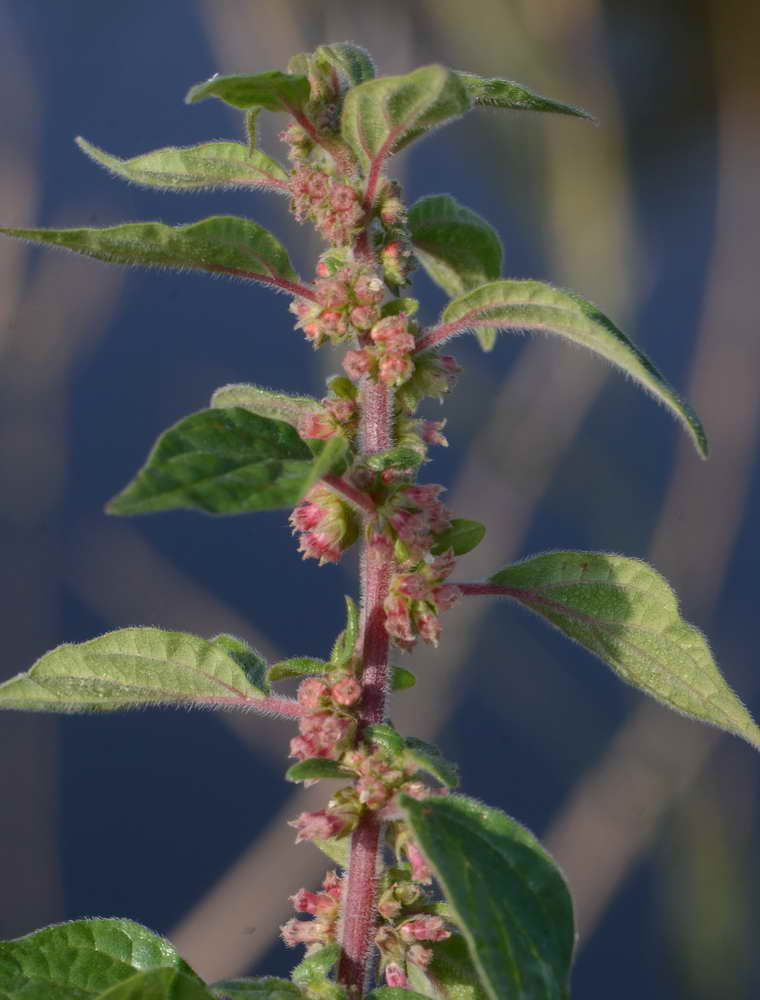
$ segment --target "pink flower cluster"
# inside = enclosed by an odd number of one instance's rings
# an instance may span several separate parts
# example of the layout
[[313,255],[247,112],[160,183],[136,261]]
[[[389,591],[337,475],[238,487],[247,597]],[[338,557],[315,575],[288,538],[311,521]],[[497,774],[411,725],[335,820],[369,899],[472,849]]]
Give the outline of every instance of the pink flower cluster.
[[396,395],[396,401],[407,413],[414,413],[424,397],[436,397],[440,399],[452,389],[456,383],[458,374],[462,369],[454,357],[449,355],[439,355],[433,351],[426,351],[415,355],[415,367],[413,376]]
[[357,539],[359,532],[359,522],[356,514],[350,506],[344,502],[327,486],[317,483],[291,513],[289,520],[294,532],[300,532],[299,549],[305,558],[312,557],[318,559],[321,565],[327,562],[338,562],[343,551]]
[[325,840],[344,836],[353,830],[357,824],[362,807],[355,789],[347,786],[336,793],[328,802],[326,809],[302,813],[287,824],[297,829],[296,844],[306,840]]
[[308,340],[317,348],[327,340],[337,344],[345,339],[368,332],[380,318],[379,305],[385,294],[383,283],[370,269],[351,263],[337,269],[331,274],[328,266],[323,260],[318,267],[319,276],[314,284],[315,302],[302,298],[296,298],[289,308],[298,318],[297,327],[302,329]]
[[404,313],[387,317],[374,324],[370,331],[371,346],[347,352],[343,361],[343,367],[350,378],[357,379],[368,373],[384,384],[395,388],[402,385],[410,379],[415,368],[412,356],[416,345],[416,341],[407,317]]
[[302,888],[291,898],[296,913],[309,915],[313,920],[300,920],[292,917],[281,929],[281,936],[285,944],[290,947],[302,944],[307,945],[307,954],[316,944],[320,946],[335,941],[341,895],[342,879],[332,870],[326,874],[322,883],[322,891],[315,893]]
[[378,747],[370,748],[362,746],[346,753],[342,760],[343,764],[357,773],[355,786],[360,803],[373,810],[382,809],[399,790],[406,790],[405,785],[419,769],[416,765],[400,765],[385,749]]
[[339,759],[354,735],[356,723],[353,717],[339,711],[355,704],[361,695],[361,686],[357,679],[349,674],[343,674],[331,682],[320,677],[308,677],[301,682],[298,691],[298,702],[307,711],[299,719],[299,735],[290,740],[290,756],[300,759],[319,758]]
[[311,220],[322,237],[333,246],[345,246],[352,242],[365,217],[365,213],[360,194],[353,185],[332,175],[312,164],[297,162],[290,176],[289,188],[292,198],[291,209],[298,222]]
[[398,926],[387,924],[381,927],[374,938],[381,953],[385,977],[388,985],[409,988],[409,983],[405,970],[408,964],[415,965],[424,970],[429,966],[433,956],[432,950],[419,943],[420,941],[433,942],[444,940],[451,936],[451,931],[447,928],[444,920],[440,916],[427,914],[411,916]]
[[353,400],[335,396],[322,399],[323,409],[304,414],[298,422],[298,431],[301,438],[328,439],[339,433],[351,436],[355,433],[357,425],[357,405]]

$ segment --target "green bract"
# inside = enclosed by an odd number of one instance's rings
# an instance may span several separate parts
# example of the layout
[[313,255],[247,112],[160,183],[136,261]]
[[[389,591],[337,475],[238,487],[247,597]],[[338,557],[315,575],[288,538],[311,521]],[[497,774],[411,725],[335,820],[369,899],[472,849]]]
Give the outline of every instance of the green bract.
[[532,558],[499,571],[489,581],[505,588],[505,594],[532,610],[610,665],[621,678],[676,710],[741,736],[754,746],[760,748],[760,731],[739,699],[732,692],[716,666],[707,642],[700,632],[681,618],[675,594],[660,574],[641,560],[594,552],[552,552]]
[[254,75],[215,76],[190,88],[186,96],[186,103],[192,103],[214,96],[239,109],[246,110],[260,108],[272,111],[296,111],[308,100],[310,92],[308,81],[304,75],[288,74],[274,70]]
[[209,640],[188,634],[146,627],[121,629],[79,644],[64,644],[44,655],[26,672],[0,685],[0,708],[18,708],[70,712],[116,710],[162,704],[199,704],[243,707],[264,698],[268,692],[264,661],[240,640],[225,635]]
[[414,836],[433,867],[467,943],[482,984],[491,1000],[566,1000],[567,985],[574,945],[574,925],[571,899],[561,873],[533,836],[523,827],[499,811],[459,795],[419,800],[404,797],[401,802]]

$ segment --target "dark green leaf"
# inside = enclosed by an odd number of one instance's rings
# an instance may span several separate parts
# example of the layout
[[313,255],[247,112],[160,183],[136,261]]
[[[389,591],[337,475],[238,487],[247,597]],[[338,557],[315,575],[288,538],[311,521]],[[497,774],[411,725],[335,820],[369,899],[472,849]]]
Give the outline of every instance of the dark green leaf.
[[343,79],[347,87],[354,87],[375,77],[375,68],[369,53],[361,47],[348,42],[343,43],[334,43],[320,46],[315,50],[314,59],[320,64],[326,64],[335,68]]
[[[162,969],[181,974],[183,980],[176,993],[151,991],[149,998],[174,997],[178,1000],[200,1000],[204,995],[201,982],[168,942],[139,924],[124,919],[76,920],[52,926],[15,940],[0,943],[0,997],[6,1000],[95,1000],[112,987],[129,980],[138,973]],[[195,983],[202,992],[191,992],[188,983]],[[127,992],[124,996],[138,996]]]
[[405,749],[405,743],[404,739],[390,723],[380,723],[367,726],[364,733],[367,740],[387,750],[395,755],[401,754]]
[[266,389],[250,384],[230,384],[217,389],[211,397],[210,406],[216,409],[223,409],[231,407],[239,407],[259,416],[283,421],[297,427],[301,419],[306,415],[323,409],[319,401],[312,397],[304,396],[294,396]]
[[[426,196],[416,202],[409,211],[409,225],[417,258],[430,277],[451,297],[463,294],[486,282],[500,277],[502,266],[502,245],[497,233],[489,223],[448,195]],[[485,327],[475,331],[483,349],[490,350],[495,344],[496,332]]]
[[486,530],[484,525],[480,522],[463,519],[453,519],[448,530],[436,536],[436,540],[431,550],[433,554],[437,555],[452,549],[457,556],[464,555],[479,545],[485,535]]
[[462,936],[455,934],[449,938],[434,944],[432,959],[424,972],[420,967],[408,964],[408,974],[410,983],[417,989],[425,989],[425,996],[439,1000],[488,1000],[488,995],[482,986],[468,949],[466,942]]
[[0,686],[0,707],[75,712],[97,710],[115,710],[164,704],[188,704],[249,705],[269,693],[263,674],[263,664],[254,652],[239,641],[226,636],[208,640],[188,634],[152,628],[126,628],[77,644],[64,644],[44,655],[28,671],[10,679]]
[[285,188],[288,180],[287,172],[278,162],[261,152],[233,142],[212,142],[185,148],[167,147],[128,159],[121,159],[99,149],[79,136],[76,141],[80,148],[95,161],[116,175],[145,186],[174,190],[196,190],[212,188],[250,188],[260,186]]
[[[98,994],[97,1000],[214,1000],[214,994],[195,978],[191,978],[175,969],[162,968],[136,973],[130,977]],[[77,998],[82,994],[76,993]]]
[[594,121],[593,116],[578,107],[554,101],[537,94],[520,84],[507,80],[496,78],[484,78],[470,73],[456,72],[459,78],[475,105],[491,107],[542,112],[551,112],[579,117]]
[[314,456],[314,461],[304,484],[303,490],[304,494],[323,477],[331,474],[338,475],[346,469],[346,455],[348,451],[348,443],[345,437],[337,435],[326,440],[312,439],[306,439],[307,444]]
[[269,681],[274,681],[290,677],[308,675],[320,675],[332,669],[333,665],[322,660],[309,657],[297,657],[277,662],[269,667],[267,675]]
[[292,782],[298,782],[326,778],[351,778],[353,773],[340,766],[337,761],[326,758],[309,758],[298,762],[290,767],[285,774],[286,779]]
[[303,1000],[303,994],[292,982],[274,977],[259,977],[251,979],[229,979],[215,983],[210,987],[215,996],[232,1000]]
[[400,690],[404,690],[415,686],[416,682],[416,677],[411,671],[395,666],[391,668],[391,689],[395,691]]
[[270,232],[251,220],[230,216],[215,216],[192,224],[174,227],[156,222],[129,223],[100,229],[19,229],[0,228],[0,233],[47,245],[60,247],[90,257],[112,263],[203,270],[279,284],[297,279],[286,250]]
[[339,635],[335,641],[331,655],[331,661],[333,665],[343,666],[353,655],[359,635],[359,610],[352,598],[346,595],[347,622],[346,627]]
[[292,975],[293,983],[306,988],[317,986],[324,982],[327,976],[340,957],[340,948],[337,942],[325,945],[309,955],[298,965],[293,970]]
[[381,316],[384,318],[401,314],[404,314],[409,317],[415,315],[419,308],[419,300],[409,297],[393,298],[381,306]]
[[733,733],[760,749],[760,730],[722,676],[701,633],[681,618],[675,595],[663,577],[644,562],[620,556],[593,552],[554,552],[541,555],[503,569],[490,578],[491,582],[507,589],[506,595],[532,610],[610,665],[622,679],[659,700],[669,707]]
[[482,983],[490,1000],[565,1000],[574,943],[572,903],[566,885],[554,862],[530,833],[506,815],[463,796],[453,795],[418,800],[403,796],[400,802],[416,839],[435,872],[467,943]]
[[415,468],[420,465],[423,459],[419,451],[402,446],[398,446],[382,452],[373,453],[366,458],[366,465],[374,471],[382,471],[389,468]]
[[372,991],[368,996],[367,1000],[428,1000],[427,996],[399,987],[381,987]]
[[309,485],[314,464],[310,450],[290,425],[278,420],[269,420],[237,407],[205,410],[184,419],[160,436],[145,465],[130,484],[109,503],[109,513],[133,515],[184,507],[217,514],[237,514],[260,510],[291,506],[300,500]]
[[346,94],[341,121],[343,138],[356,154],[363,169],[368,172],[390,155],[404,147],[408,142],[468,110],[470,101],[463,85],[455,74],[443,67],[434,65],[421,68],[403,76],[383,77],[368,81],[352,89]]
[[256,108],[262,108],[272,111],[291,111],[299,109],[309,98],[310,90],[307,78],[302,75],[288,74],[274,70],[254,75],[244,75],[216,76],[191,88],[185,99],[187,103],[194,103],[209,97],[216,97],[239,109],[246,110]]
[[708,449],[705,433],[697,416],[669,385],[647,357],[603,314],[593,305],[580,297],[537,281],[503,280],[486,284],[453,301],[442,313],[440,329],[453,335],[466,329],[486,326],[502,330],[535,330],[553,332],[595,352],[623,370],[669,409],[683,424],[692,437],[701,456],[706,457]]
[[456,788],[459,784],[459,776],[457,766],[451,763],[444,758],[436,746],[425,741],[414,737],[406,737],[405,742],[405,755],[407,760],[415,764],[422,770],[431,774],[444,785],[450,788]]

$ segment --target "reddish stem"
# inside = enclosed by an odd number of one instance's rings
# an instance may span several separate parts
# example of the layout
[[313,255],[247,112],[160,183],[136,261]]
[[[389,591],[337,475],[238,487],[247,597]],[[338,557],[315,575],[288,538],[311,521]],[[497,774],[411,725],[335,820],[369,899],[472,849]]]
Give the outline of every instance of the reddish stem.
[[262,274],[257,272],[249,272],[243,269],[212,265],[204,265],[206,270],[244,278],[270,284],[280,289],[316,302],[316,294],[307,286],[275,276]]
[[481,323],[475,324],[469,315],[454,322],[437,326],[430,329],[418,340],[415,352],[418,354],[433,347],[440,345],[456,334],[470,328],[474,325],[487,326],[495,324]]
[[243,707],[269,715],[274,715],[282,717],[299,717],[305,714],[303,707],[294,699],[276,696],[269,696],[262,698],[254,698],[242,696],[238,697],[233,696],[225,697],[214,696],[206,698],[193,698],[194,701],[221,707]]
[[[378,857],[381,848],[382,825],[372,812],[366,810],[352,836],[350,858],[344,880],[342,907],[341,957],[337,981],[346,987],[352,1000],[363,997],[371,964],[374,931]],[[362,556],[361,603],[363,613],[360,643],[363,666],[362,679],[363,695],[360,713],[360,727],[384,721],[389,677],[389,637],[385,627],[384,603],[387,596],[391,572],[391,559],[371,549],[365,539]],[[387,388],[366,378],[362,381],[360,401],[360,439],[362,455],[387,450],[392,444],[391,396]],[[365,520],[365,529],[370,519],[368,514]]]
[[339,476],[332,475],[328,475],[323,477],[322,481],[336,492],[340,494],[354,506],[368,514],[374,516],[376,512],[375,505],[370,497]]

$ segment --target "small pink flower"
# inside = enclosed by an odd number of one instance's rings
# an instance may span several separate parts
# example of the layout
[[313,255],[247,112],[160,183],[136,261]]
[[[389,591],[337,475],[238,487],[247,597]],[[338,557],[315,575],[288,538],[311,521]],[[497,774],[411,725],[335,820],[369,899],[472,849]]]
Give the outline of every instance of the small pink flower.
[[354,208],[357,202],[357,195],[353,188],[346,184],[339,184],[333,189],[331,201],[334,208],[339,211],[347,211]]
[[290,897],[293,903],[294,909],[298,912],[313,915],[317,913],[319,898],[317,894],[302,888],[294,895]]
[[443,919],[436,915],[425,915],[404,923],[400,928],[400,933],[403,939],[409,943],[422,940],[437,941],[444,940],[451,936],[451,932],[446,927]]
[[323,401],[327,410],[338,423],[343,424],[350,422],[355,417],[357,410],[356,403],[352,400],[339,397],[332,397]]
[[399,592],[408,598],[418,600],[426,597],[429,590],[429,584],[420,573],[411,573],[399,577],[397,587]]
[[429,644],[437,647],[442,629],[438,616],[428,612],[424,612],[416,616],[416,622],[420,637]]
[[423,855],[419,847],[415,841],[410,840],[405,845],[404,850],[411,867],[411,876],[414,881],[424,884],[431,883],[433,875],[432,870]]
[[432,950],[418,943],[410,945],[406,955],[407,961],[423,969],[427,969],[433,956]]
[[422,422],[422,429],[421,433],[423,441],[427,444],[433,444],[448,447],[448,440],[441,432],[446,423],[446,420],[438,421],[434,421],[426,420]]
[[435,588],[432,593],[432,597],[435,602],[439,612],[445,612],[451,609],[461,596],[461,591],[459,587],[450,584]]
[[319,439],[325,440],[333,436],[338,432],[334,422],[329,413],[317,411],[303,415],[299,420],[297,429],[299,434],[302,438]]
[[318,839],[322,840],[337,836],[347,829],[347,823],[345,818],[324,810],[312,812],[305,812],[287,823],[297,829],[296,843],[306,840]]
[[293,947],[300,944],[312,944],[323,940],[325,928],[317,921],[302,921],[292,918],[281,927],[281,938],[288,947]]
[[362,692],[361,684],[356,678],[349,676],[345,676],[339,680],[333,685],[331,690],[332,696],[337,703],[344,706],[349,706],[355,704],[361,696]]
[[350,315],[351,321],[356,328],[362,331],[369,330],[377,320],[378,315],[378,311],[376,307],[371,305],[358,305],[352,309]]
[[353,291],[357,301],[361,304],[375,305],[382,301],[384,294],[383,282],[376,276],[369,274],[363,274],[358,277],[354,285]]
[[323,707],[323,699],[330,695],[330,689],[326,682],[319,678],[315,677],[308,677],[301,682],[298,688],[297,698],[300,705],[309,710],[315,710]]
[[371,355],[365,350],[349,350],[345,355],[343,359],[343,367],[347,374],[353,379],[357,379],[363,376],[370,370],[372,362]]
[[408,980],[405,974],[401,968],[397,963],[393,962],[388,964],[385,970],[385,979],[388,986],[397,988],[408,989],[410,985]]

